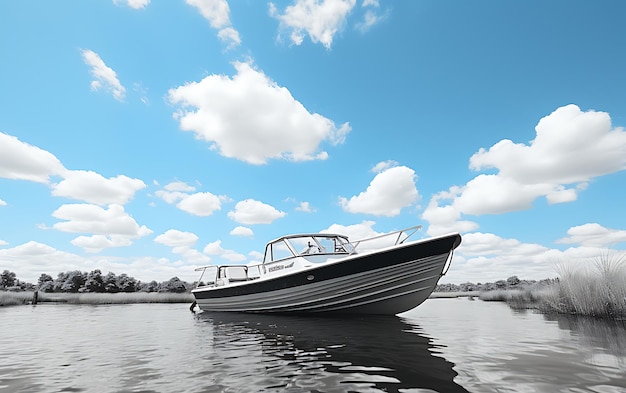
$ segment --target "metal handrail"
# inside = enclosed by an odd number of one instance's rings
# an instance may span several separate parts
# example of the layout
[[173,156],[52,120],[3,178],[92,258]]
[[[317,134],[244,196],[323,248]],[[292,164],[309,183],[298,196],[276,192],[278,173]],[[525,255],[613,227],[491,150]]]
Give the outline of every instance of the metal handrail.
[[[398,236],[394,243],[394,245],[402,244],[410,237],[415,233],[422,228],[421,224],[416,226],[410,227],[403,229],[384,234],[375,236],[369,238],[361,239],[357,241],[351,242],[353,249],[352,253],[355,253],[357,248],[361,243],[373,240],[391,236],[397,234]],[[400,240],[404,232],[406,235],[405,239]]]

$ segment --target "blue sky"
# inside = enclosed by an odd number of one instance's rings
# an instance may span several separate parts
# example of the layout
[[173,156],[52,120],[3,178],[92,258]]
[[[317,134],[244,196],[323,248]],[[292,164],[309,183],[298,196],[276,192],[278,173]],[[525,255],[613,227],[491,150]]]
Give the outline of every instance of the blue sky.
[[196,279],[195,267],[209,264],[257,262],[267,241],[286,233],[333,231],[349,235],[353,240],[421,224],[419,238],[459,231],[464,239],[444,282],[489,282],[515,275],[532,280],[556,276],[555,265],[592,258],[603,253],[622,254],[626,243],[626,83],[623,21],[626,5],[623,1],[460,1],[291,0],[282,2],[205,0],[153,2],[149,0],[45,2],[0,2],[0,269],[14,271],[19,279],[35,282],[40,274],[73,270],[127,273],[141,280]]

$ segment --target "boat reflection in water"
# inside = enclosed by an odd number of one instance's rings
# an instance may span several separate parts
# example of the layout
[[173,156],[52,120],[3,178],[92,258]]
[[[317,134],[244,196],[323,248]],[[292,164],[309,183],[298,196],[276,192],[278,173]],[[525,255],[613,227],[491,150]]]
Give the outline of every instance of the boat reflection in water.
[[[345,318],[228,313],[218,312],[204,312],[197,315],[198,323],[211,325],[212,335],[212,358],[216,354],[223,354],[219,360],[213,358],[210,364],[220,363],[222,370],[197,370],[212,375],[212,381],[217,385],[233,387],[233,383],[249,386],[249,391],[295,391],[330,392],[368,391],[403,392],[467,392],[464,388],[454,382],[455,375],[454,364],[438,355],[438,347],[432,344],[432,340],[423,334],[419,325],[397,316],[368,316]],[[216,373],[229,373],[229,381],[224,376]]]

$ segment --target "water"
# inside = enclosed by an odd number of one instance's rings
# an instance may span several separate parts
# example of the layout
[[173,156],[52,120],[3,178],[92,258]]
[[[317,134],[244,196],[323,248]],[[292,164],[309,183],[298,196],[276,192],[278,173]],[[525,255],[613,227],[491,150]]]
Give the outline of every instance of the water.
[[582,318],[547,317],[533,312],[515,312],[504,304],[460,299],[431,299],[416,309],[394,318],[361,317],[348,319],[215,313],[190,314],[186,304],[86,305],[49,304],[0,308],[0,392],[408,392],[626,392],[626,327],[622,324]]

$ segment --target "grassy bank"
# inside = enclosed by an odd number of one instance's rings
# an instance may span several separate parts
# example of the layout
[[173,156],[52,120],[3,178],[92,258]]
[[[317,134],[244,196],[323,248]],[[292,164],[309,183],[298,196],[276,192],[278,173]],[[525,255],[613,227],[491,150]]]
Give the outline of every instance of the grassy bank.
[[582,315],[605,318],[626,319],[626,259],[622,256],[613,256],[609,254],[590,260],[579,266],[569,265],[559,265],[558,272],[560,277],[559,281],[547,286],[530,288],[519,290],[494,291],[482,292],[479,299],[487,301],[504,301],[514,308],[536,308],[543,312],[551,312]]
[[[123,293],[49,293],[39,292],[38,297],[38,303],[57,302],[72,304],[123,304],[146,303],[191,303],[194,299],[190,293],[159,293],[155,292],[147,293],[143,292]],[[4,306],[26,304],[30,304],[33,299],[33,292],[26,291],[24,292],[0,292],[0,306]]]

